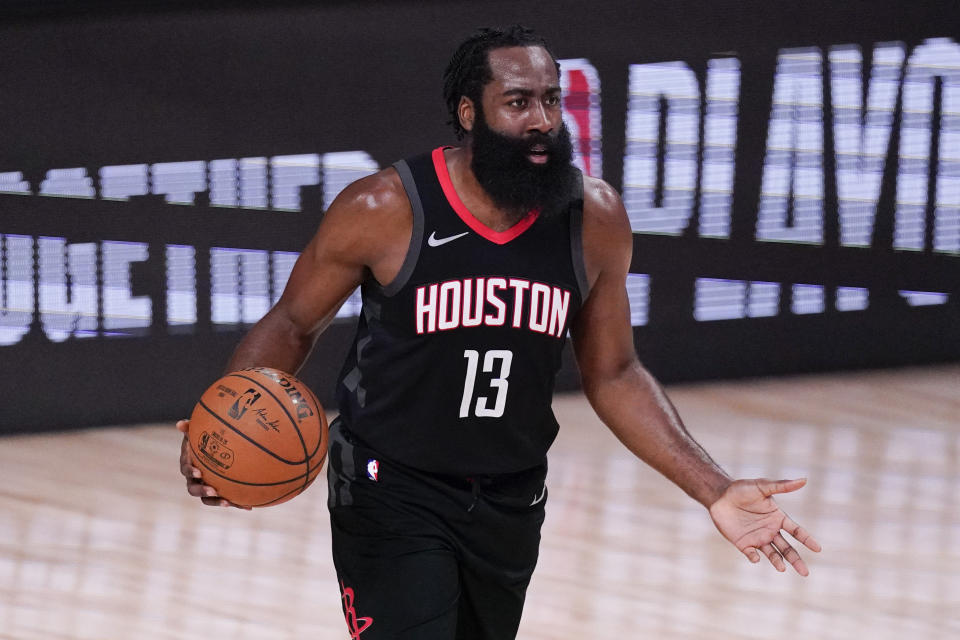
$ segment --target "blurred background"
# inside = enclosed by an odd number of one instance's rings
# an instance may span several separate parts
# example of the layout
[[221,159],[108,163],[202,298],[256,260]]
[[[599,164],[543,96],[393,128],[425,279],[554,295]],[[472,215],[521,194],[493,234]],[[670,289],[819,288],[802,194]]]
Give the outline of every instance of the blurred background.
[[[198,393],[217,375],[239,337],[279,296],[296,256],[310,238],[326,207],[346,184],[404,157],[454,142],[441,97],[441,74],[452,51],[478,24],[532,24],[551,42],[562,63],[565,113],[583,169],[621,189],[636,234],[629,288],[637,346],[644,362],[666,382],[952,361],[960,359],[960,48],[955,27],[960,10],[948,3],[824,2],[569,2],[278,2],[267,8],[235,2],[5,2],[0,42],[3,88],[0,103],[0,348],[3,388],[30,389],[0,403],[0,433],[167,419],[186,415]],[[328,403],[359,304],[355,297],[323,339],[303,376]],[[569,362],[560,378],[561,389],[576,387],[576,369]]]
[[[557,397],[561,433],[553,452],[545,543],[519,637],[773,638],[792,631],[813,638],[960,638],[960,507],[956,494],[960,473],[960,4],[934,1],[514,1],[408,0],[297,2],[74,1],[0,3],[0,405],[0,638],[183,638],[214,632],[240,638],[343,637],[322,487],[290,503],[251,514],[200,508],[184,493],[173,463],[180,437],[172,428],[222,370],[236,342],[279,296],[294,262],[334,198],[351,181],[454,139],[441,97],[441,74],[455,46],[478,26],[524,23],[545,36],[561,61],[565,116],[580,167],[621,191],[635,234],[628,290],[639,358],[662,380],[694,434],[733,475],[810,476],[810,486],[780,502],[825,545],[807,581],[750,565],[716,534],[699,506],[627,454],[576,394]],[[359,298],[345,304],[301,375],[332,412],[335,379],[355,326]],[[574,392],[579,380],[569,349],[557,388]]]

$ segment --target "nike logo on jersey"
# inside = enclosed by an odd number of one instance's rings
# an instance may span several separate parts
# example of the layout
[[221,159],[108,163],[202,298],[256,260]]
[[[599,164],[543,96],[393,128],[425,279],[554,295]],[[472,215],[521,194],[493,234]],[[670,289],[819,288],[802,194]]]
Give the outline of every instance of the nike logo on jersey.
[[543,501],[546,495],[546,486],[544,486],[542,491],[539,496],[535,495],[533,500],[529,506],[534,506],[539,503]]
[[447,243],[460,238],[469,234],[469,232],[465,232],[455,235],[437,239],[435,236],[435,231],[429,235],[427,242],[430,247],[438,247],[443,245]]

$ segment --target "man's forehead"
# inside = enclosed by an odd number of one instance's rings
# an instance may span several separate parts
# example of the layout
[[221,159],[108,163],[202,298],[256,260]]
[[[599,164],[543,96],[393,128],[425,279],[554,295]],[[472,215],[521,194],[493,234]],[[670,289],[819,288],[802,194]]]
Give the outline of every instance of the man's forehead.
[[557,67],[551,56],[543,47],[535,46],[518,46],[516,47],[505,47],[492,50],[488,53],[488,61],[492,76],[492,82],[510,86],[551,85],[558,85]]

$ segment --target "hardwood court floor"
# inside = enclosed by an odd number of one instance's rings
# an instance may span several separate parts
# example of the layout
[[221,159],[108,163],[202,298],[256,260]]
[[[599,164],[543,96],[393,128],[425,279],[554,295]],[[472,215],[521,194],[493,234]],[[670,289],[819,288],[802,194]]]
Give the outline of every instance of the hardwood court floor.
[[[960,635],[960,365],[920,369],[681,386],[669,390],[692,432],[733,475],[811,478],[804,491],[780,498],[781,506],[822,541],[823,553],[805,553],[812,575],[806,579],[749,563],[716,533],[704,510],[655,473],[633,459],[598,422],[580,395],[558,396],[555,406],[563,428],[551,456],[550,491],[540,565],[531,586],[520,637],[546,640],[598,638],[721,639],[945,639]],[[186,496],[176,465],[179,436],[169,424],[0,439],[0,638],[137,640],[223,637],[264,640],[307,637],[320,640],[347,637],[330,560],[324,479],[291,503],[251,513],[202,507]]]

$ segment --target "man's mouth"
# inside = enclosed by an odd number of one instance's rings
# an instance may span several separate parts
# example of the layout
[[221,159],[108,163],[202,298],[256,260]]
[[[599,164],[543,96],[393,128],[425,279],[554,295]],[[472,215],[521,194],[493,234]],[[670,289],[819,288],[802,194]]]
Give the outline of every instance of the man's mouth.
[[535,164],[543,164],[549,161],[549,153],[546,146],[541,144],[539,144],[530,146],[530,151],[528,155],[528,159]]

